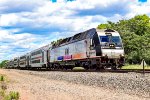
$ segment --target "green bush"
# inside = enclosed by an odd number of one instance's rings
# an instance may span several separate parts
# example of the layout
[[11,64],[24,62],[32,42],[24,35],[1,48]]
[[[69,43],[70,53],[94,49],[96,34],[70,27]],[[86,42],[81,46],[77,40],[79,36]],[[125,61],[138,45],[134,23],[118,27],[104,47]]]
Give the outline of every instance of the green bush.
[[11,91],[4,99],[5,100],[19,100],[19,92],[15,92]]
[[0,91],[0,96],[4,97],[5,95],[5,91],[3,90]]
[[0,76],[0,81],[4,81],[4,76]]
[[3,60],[5,61],[0,62],[0,68],[6,68],[7,66],[7,64],[8,60]]

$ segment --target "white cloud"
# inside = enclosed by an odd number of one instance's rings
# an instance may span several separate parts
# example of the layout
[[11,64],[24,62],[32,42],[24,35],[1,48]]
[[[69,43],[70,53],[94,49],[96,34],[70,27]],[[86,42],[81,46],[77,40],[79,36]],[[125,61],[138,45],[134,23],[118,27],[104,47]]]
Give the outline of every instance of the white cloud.
[[[20,52],[18,51],[19,52],[14,51],[18,48],[22,48],[23,49],[28,48],[28,50],[31,50],[36,48],[37,46],[37,45],[35,46],[34,44],[34,47],[32,42],[34,42],[36,39],[34,35],[28,33],[18,34],[13,34],[13,32],[14,30],[11,31],[10,29],[9,31],[2,29],[0,29],[0,34],[1,32],[0,39],[0,51],[1,59],[9,59],[8,56],[8,55],[12,55],[12,54],[14,55],[19,53],[17,52],[21,53],[21,50]],[[33,47],[31,48],[30,48],[32,44]],[[27,46],[29,45],[30,47]],[[24,53],[23,51],[22,53]],[[2,58],[3,57],[5,58]]]
[[12,0],[14,1],[10,0],[0,0],[0,12],[3,13],[12,13],[27,12],[31,12],[37,9],[37,7],[41,6],[42,5],[49,0]]
[[0,17],[0,26],[9,26],[13,25],[17,23],[19,18],[16,14],[2,14]]

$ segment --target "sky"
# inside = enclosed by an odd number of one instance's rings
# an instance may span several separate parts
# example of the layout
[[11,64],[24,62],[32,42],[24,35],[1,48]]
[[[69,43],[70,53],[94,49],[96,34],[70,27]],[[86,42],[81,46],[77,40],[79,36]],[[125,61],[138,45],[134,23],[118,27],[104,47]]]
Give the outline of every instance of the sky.
[[62,38],[72,36],[77,33],[92,28],[96,28],[99,24],[104,23],[108,21],[116,22],[123,19],[128,19],[140,14],[146,14],[150,17],[150,0],[0,0],[0,61],[5,60],[9,60],[15,57],[20,56],[24,54],[40,47],[48,44],[52,41]]

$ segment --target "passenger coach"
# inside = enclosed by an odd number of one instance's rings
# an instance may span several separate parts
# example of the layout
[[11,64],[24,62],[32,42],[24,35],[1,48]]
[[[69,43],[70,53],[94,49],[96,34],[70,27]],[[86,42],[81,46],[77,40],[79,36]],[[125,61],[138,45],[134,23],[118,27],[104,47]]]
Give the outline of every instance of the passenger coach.
[[31,52],[30,51],[29,63],[29,67],[34,68],[48,68],[47,62],[48,64],[48,58],[50,45],[46,45],[46,46],[40,48]]

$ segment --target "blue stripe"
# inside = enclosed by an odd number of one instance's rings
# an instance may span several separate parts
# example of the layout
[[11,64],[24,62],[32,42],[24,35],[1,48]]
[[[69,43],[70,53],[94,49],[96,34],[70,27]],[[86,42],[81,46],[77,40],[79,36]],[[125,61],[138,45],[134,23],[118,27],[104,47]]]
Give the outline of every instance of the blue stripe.
[[59,60],[63,60],[63,56],[60,56],[56,59]]

